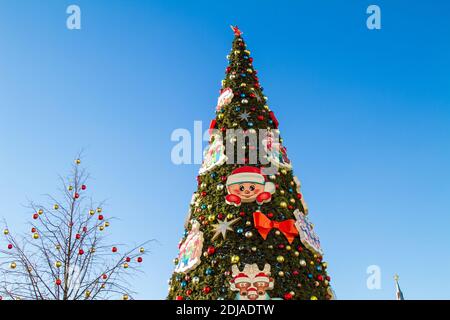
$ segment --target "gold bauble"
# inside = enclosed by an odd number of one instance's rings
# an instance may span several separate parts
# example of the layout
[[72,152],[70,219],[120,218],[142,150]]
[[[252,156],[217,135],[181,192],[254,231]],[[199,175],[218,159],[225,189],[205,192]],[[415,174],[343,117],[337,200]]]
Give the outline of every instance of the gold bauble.
[[300,261],[300,265],[303,267],[305,267],[307,264],[305,260],[303,259],[301,260]]
[[254,252],[258,251],[257,250],[257,247],[253,247],[250,249]]
[[93,246],[90,250],[91,253],[95,253],[96,251],[96,250]]
[[102,225],[100,227],[99,225],[99,230],[102,231],[103,231],[105,227]]
[[288,206],[286,202],[284,202],[284,201],[280,203],[280,207],[284,209],[288,207],[286,206]]
[[316,301],[319,299],[315,296],[312,296],[310,300]]
[[273,249],[274,248],[273,245],[268,245],[268,249]]
[[81,160],[80,159],[76,159],[75,162],[78,166],[81,162]]
[[90,297],[91,293],[88,289],[85,293],[85,297],[88,297],[86,298]]
[[145,251],[146,250],[142,247],[139,249],[140,253],[144,253]]
[[129,267],[128,263],[124,263],[123,266],[125,269],[129,268]]
[[234,217],[234,215],[230,213],[228,214],[226,215],[228,216],[226,216],[228,220],[232,220]]
[[320,285],[321,284],[317,281],[314,282],[316,283],[314,283],[316,287],[319,287]]
[[296,202],[297,201],[293,198],[291,198],[290,201],[291,204],[295,204]]
[[285,194],[285,191],[284,190],[280,190],[280,194],[283,195]]
[[247,221],[246,224],[246,226],[251,226],[252,224],[252,222],[251,221]]
[[56,245],[55,248],[56,250],[60,250],[61,248],[61,246],[60,245]]
[[74,190],[73,189],[73,186],[69,186],[68,189],[70,191]]
[[313,265],[315,264],[314,261],[310,261],[310,265],[314,266]]
[[292,247],[288,245],[287,247],[286,245],[286,250],[289,251],[293,248]]
[[124,300],[128,300],[129,298],[130,297],[126,294],[124,294],[122,298]]
[[285,259],[284,257],[280,255],[280,256],[277,257],[277,262],[282,263],[284,263]]
[[100,213],[102,212],[102,208],[98,207],[100,208],[97,208],[97,212]]
[[15,269],[17,266],[15,262],[13,262],[10,264],[10,268],[12,269]]
[[246,87],[248,85],[245,83],[241,83],[240,87],[241,86],[242,87]]
[[294,254],[297,258],[300,254],[299,251],[295,251]]
[[283,271],[279,271],[278,274],[280,277],[284,277],[285,273]]
[[250,231],[249,231],[245,233],[245,237],[248,238],[248,239],[253,237],[253,233]]
[[34,233],[33,236],[34,239],[38,239],[39,238],[39,234],[38,233]]
[[92,217],[95,213],[95,210],[91,209],[90,211],[89,209],[89,213]]
[[43,209],[39,209],[38,212],[39,215],[42,215],[43,213]]
[[8,229],[4,229],[3,233],[5,234],[3,235],[8,235],[9,234],[9,230]]
[[232,256],[231,259],[231,263],[235,264],[239,263],[240,259],[240,257],[238,256]]
[[284,176],[285,175],[287,174],[287,170],[286,169],[282,169],[281,172]]
[[323,268],[327,268],[328,266],[327,262],[323,262],[322,264]]
[[276,230],[275,233],[275,235],[280,236],[281,234],[282,233],[278,230]]
[[56,261],[55,264],[56,267],[59,268],[61,267],[62,263],[60,261]]
[[59,205],[57,204],[56,204],[53,206],[54,210],[58,210],[59,209]]
[[290,183],[291,186],[294,186],[295,184],[294,180],[293,182],[292,180]]
[[109,227],[110,225],[110,224],[107,220],[104,224],[105,227]]
[[222,113],[218,115],[218,119],[220,120],[223,119],[224,115]]

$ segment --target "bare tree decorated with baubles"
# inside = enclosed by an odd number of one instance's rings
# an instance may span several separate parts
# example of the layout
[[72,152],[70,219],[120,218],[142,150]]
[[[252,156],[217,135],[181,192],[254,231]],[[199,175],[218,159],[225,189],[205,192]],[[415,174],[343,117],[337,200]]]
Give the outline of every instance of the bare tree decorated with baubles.
[[148,242],[135,246],[129,247],[118,244],[106,244],[105,239],[113,219],[103,212],[104,202],[96,203],[88,194],[89,188],[89,174],[81,166],[81,161],[78,157],[73,165],[71,173],[66,177],[60,177],[61,188],[59,196],[46,195],[45,205],[30,201],[27,207],[31,211],[30,234],[14,236],[5,221],[3,233],[5,242],[0,244],[0,299],[27,300],[70,300],[133,299],[134,293],[130,287],[129,280],[138,273],[145,254],[144,247]]

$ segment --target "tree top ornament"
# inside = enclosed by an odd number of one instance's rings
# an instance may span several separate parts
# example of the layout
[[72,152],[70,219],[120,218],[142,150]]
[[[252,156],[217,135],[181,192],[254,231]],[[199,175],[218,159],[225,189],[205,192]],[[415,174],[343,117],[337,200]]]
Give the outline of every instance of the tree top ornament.
[[243,33],[241,31],[238,26],[236,26],[230,25],[231,29],[233,30],[234,34],[236,37],[240,37]]

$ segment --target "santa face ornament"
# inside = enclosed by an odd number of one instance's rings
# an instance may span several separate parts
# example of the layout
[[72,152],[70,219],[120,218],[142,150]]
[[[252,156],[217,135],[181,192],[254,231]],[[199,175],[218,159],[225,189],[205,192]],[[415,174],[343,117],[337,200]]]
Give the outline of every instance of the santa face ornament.
[[265,176],[261,173],[261,169],[256,167],[246,166],[234,170],[227,180],[226,185],[228,194],[225,199],[227,204],[239,207],[243,203],[249,203],[256,202],[260,205],[271,201],[272,195],[275,191],[275,185],[271,182],[266,182]]

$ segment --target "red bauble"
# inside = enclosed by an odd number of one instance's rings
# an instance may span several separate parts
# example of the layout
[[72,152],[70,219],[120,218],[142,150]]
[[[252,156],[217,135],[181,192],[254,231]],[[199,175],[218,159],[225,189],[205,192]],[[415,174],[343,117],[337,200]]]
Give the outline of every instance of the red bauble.
[[112,247],[112,252],[114,253],[118,251],[117,247]]
[[297,251],[302,252],[303,250],[303,249],[300,245],[297,247]]
[[280,249],[284,249],[285,247],[285,245],[281,244],[279,244],[278,247]]
[[224,215],[221,213],[220,212],[217,216],[218,221],[219,220],[223,220],[224,219]]
[[138,257],[137,260],[138,263],[142,263],[143,262],[143,258],[142,257]]
[[83,232],[87,232],[88,228],[87,230],[87,227],[83,227]]
[[272,212],[269,212],[267,215],[268,218],[271,219],[275,216],[274,215]]
[[176,299],[177,301],[181,301],[185,299],[181,296],[177,296]]
[[260,115],[256,118],[260,121],[263,121],[264,120],[264,116]]
[[77,193],[75,193],[74,196],[75,199],[78,199],[79,198],[79,194]]
[[208,192],[204,191],[200,194],[204,197],[208,194],[206,193]]
[[208,246],[207,252],[209,256],[210,254],[210,256],[215,254],[216,250],[215,247],[211,246],[209,248]]
[[32,227],[31,230],[32,233],[35,233],[37,231],[36,228]]
[[240,214],[238,214],[242,217],[245,217],[246,213],[244,212],[240,212]]
[[60,279],[56,279],[55,284],[59,286],[60,286],[62,282],[61,281]]
[[331,281],[331,277],[330,276],[326,276],[326,280],[329,281]]
[[128,262],[132,261],[131,260],[130,257],[126,257],[125,261]]
[[87,186],[86,188],[86,185],[83,184],[81,187],[82,190],[86,190]]
[[299,271],[298,270],[294,270],[292,274],[295,276],[298,276],[299,275]]
[[105,281],[107,278],[108,278],[106,274],[103,274],[102,277]]
[[84,254],[84,250],[83,249],[79,249],[79,255],[83,255]]
[[76,234],[76,236],[75,236],[78,241],[81,237],[81,235],[80,234]]
[[103,215],[99,215],[98,218],[98,220],[103,220],[104,218],[104,216]]
[[293,297],[291,293],[286,293],[284,296],[284,300],[292,300]]
[[13,245],[12,244],[8,244],[7,248],[10,249],[14,248],[13,247]]
[[228,177],[227,179],[227,176],[222,176],[221,179],[223,182],[227,181]]
[[203,293],[205,294],[209,294],[211,292],[211,288],[207,286],[208,287],[204,287],[203,289]]
[[318,281],[323,281],[324,279],[322,275],[318,275],[317,278]]
[[39,215],[36,213],[37,214],[33,214],[33,219],[38,219]]
[[192,290],[188,289],[186,292],[186,295],[189,296],[192,294]]

